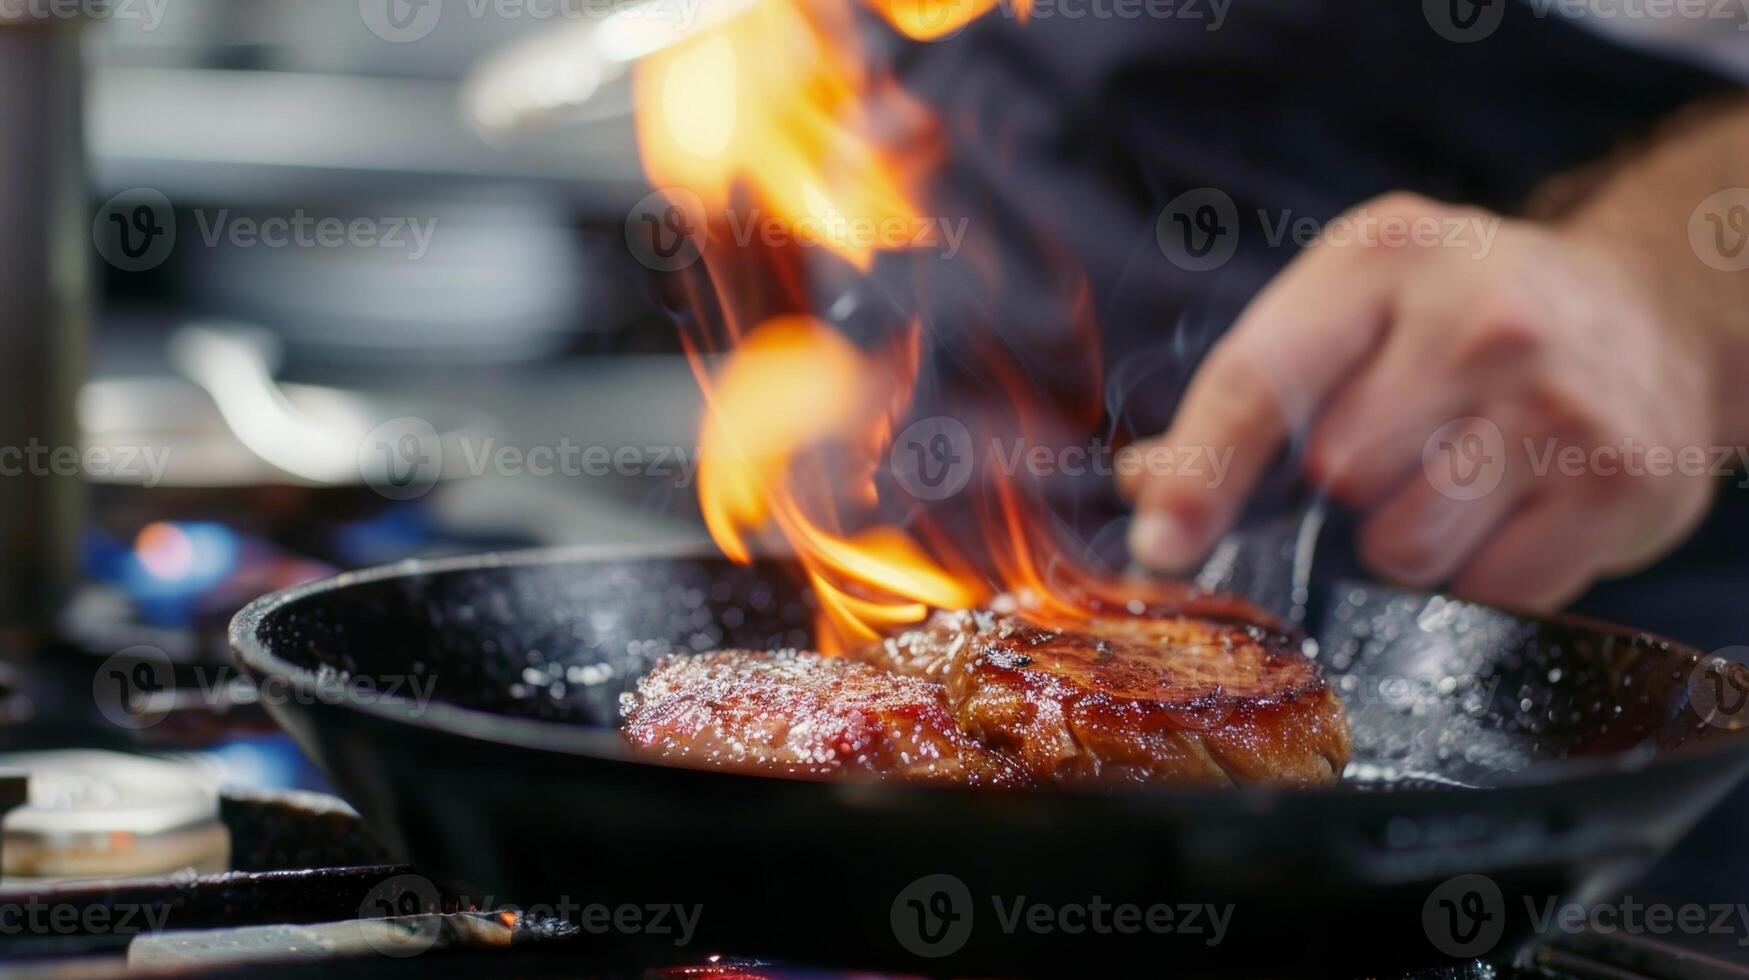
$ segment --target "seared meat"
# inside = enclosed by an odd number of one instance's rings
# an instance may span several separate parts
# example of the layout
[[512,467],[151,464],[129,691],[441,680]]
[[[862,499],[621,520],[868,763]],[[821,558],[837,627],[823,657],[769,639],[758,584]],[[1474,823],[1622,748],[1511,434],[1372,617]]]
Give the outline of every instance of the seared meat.
[[1314,664],[1268,616],[1240,602],[1185,603],[1163,595],[1163,601],[1096,607],[1092,618],[1071,629],[1047,629],[1005,609],[945,613],[848,659],[807,653],[730,651],[665,659],[624,698],[625,735],[632,744],[667,760],[820,777],[847,772],[976,785],[1123,783],[1324,785],[1338,780],[1350,751],[1343,707]]
[[941,684],[897,674],[851,659],[796,652],[722,651],[699,655],[666,658],[638,683],[637,693],[622,696],[623,732],[632,745],[670,761],[797,775],[821,776],[855,771],[924,781],[981,785],[1024,785],[1028,780],[1011,762],[979,745],[955,724]]
[[981,611],[939,614],[923,625],[860,653],[864,659],[905,675],[942,681],[957,722],[981,743],[1015,760],[1039,782],[1259,783],[1312,785],[1334,783],[1346,764],[1349,748],[1344,709],[1315,666],[1290,638],[1253,623],[1173,615],[1135,616],[1116,613],[1075,631],[1044,630],[1013,616]]

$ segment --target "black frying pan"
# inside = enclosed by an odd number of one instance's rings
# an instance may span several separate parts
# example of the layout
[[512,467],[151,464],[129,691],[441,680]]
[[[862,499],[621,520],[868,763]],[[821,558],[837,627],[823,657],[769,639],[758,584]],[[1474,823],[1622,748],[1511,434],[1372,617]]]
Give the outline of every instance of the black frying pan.
[[[1172,972],[1348,972],[1451,962],[1451,952],[1508,954],[1548,899],[1598,899],[1673,842],[1749,768],[1749,741],[1695,713],[1692,676],[1715,668],[1694,650],[1630,631],[1574,621],[1534,619],[1454,600],[1332,581],[1295,595],[1320,659],[1349,706],[1355,758],[1345,785],[1321,792],[1259,789],[990,792],[867,782],[812,782],[666,767],[633,760],[616,734],[615,697],[665,651],[807,644],[813,605],[780,563],[741,567],[698,553],[572,551],[407,564],[327,580],[258,600],[235,619],[231,638],[240,661],[259,680],[290,682],[301,695],[269,706],[384,840],[416,866],[483,901],[703,904],[697,934],[683,956],[723,951],[819,963],[937,973],[1042,973],[1129,961]],[[1006,930],[996,907],[1125,904],[1231,908],[1224,935],[1214,946],[1211,922],[1195,933]],[[410,675],[435,682],[435,701],[422,714],[404,699],[375,703],[333,697],[334,672],[384,682]],[[674,934],[616,937],[672,949]]]

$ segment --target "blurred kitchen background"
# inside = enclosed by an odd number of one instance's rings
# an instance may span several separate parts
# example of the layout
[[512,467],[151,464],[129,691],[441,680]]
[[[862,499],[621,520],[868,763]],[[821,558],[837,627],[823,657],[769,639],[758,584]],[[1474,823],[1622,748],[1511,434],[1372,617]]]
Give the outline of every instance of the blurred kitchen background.
[[[235,698],[192,696],[163,725],[95,725],[104,696],[92,687],[125,650],[175,667],[175,688],[230,676],[223,627],[248,598],[335,571],[420,556],[578,542],[659,541],[694,536],[688,471],[673,452],[691,444],[698,395],[648,271],[625,248],[626,213],[648,191],[637,165],[627,95],[614,58],[589,45],[604,20],[550,15],[563,4],[469,6],[347,0],[137,0],[80,22],[12,3],[0,17],[0,256],[12,273],[0,289],[7,320],[0,346],[0,445],[18,448],[0,467],[32,477],[0,480],[5,712],[14,744],[232,744],[236,723],[258,724],[270,748],[235,754],[227,779],[291,785],[314,778],[237,687]],[[529,42],[572,45],[575,75],[523,71]]]

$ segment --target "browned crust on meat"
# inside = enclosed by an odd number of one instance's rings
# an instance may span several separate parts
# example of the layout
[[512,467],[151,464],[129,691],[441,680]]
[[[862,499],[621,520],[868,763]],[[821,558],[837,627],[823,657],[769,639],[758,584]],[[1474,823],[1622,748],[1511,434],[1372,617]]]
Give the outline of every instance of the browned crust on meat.
[[1047,782],[1120,782],[1328,784],[1338,779],[1349,753],[1343,708],[1317,669],[1287,636],[1258,625],[1240,625],[1181,615],[1101,617],[1074,631],[1043,629],[1014,616],[980,612],[941,613],[923,626],[861,653],[887,669],[944,682],[955,718],[974,738],[1020,763],[1034,779]]
[[1024,785],[1029,781],[1013,763],[971,739],[955,722],[940,684],[883,670],[855,660],[797,652],[720,651],[706,654],[665,658],[622,699],[623,733],[633,747],[667,761],[795,776],[824,776],[855,772],[931,782],[1002,786]]

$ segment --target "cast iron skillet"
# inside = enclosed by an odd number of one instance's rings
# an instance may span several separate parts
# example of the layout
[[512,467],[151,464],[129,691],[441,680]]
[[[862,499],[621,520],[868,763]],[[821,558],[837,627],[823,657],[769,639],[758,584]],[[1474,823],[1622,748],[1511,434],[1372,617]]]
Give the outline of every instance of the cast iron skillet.
[[[702,904],[696,935],[682,954],[730,953],[922,973],[1045,973],[1125,962],[1173,972],[1367,972],[1449,962],[1451,953],[1507,955],[1550,899],[1598,899],[1672,843],[1749,768],[1749,741],[1689,703],[1695,680],[1723,663],[1653,636],[1572,620],[1530,618],[1450,599],[1343,581],[1316,584],[1295,596],[1319,659],[1349,706],[1355,757],[1344,785],[1327,791],[1173,790],[991,792],[868,782],[814,782],[667,767],[631,759],[615,732],[617,695],[664,652],[731,647],[806,646],[813,605],[780,563],[740,567],[704,552],[554,551],[398,565],[331,579],[259,599],[235,618],[230,636],[238,659],[257,681],[289,685],[296,695],[265,691],[270,709],[387,843],[417,867],[474,897],[501,903]],[[1176,931],[1127,933],[1110,910],[1102,932],[1078,911],[1099,904],[1172,905]],[[423,712],[407,697],[337,697],[339,679],[433,683],[435,696]],[[1184,924],[1183,904],[1232,908],[1218,943],[1206,912]],[[1009,920],[1017,902],[1050,908],[1049,931]],[[672,949],[675,934],[612,937]]]

